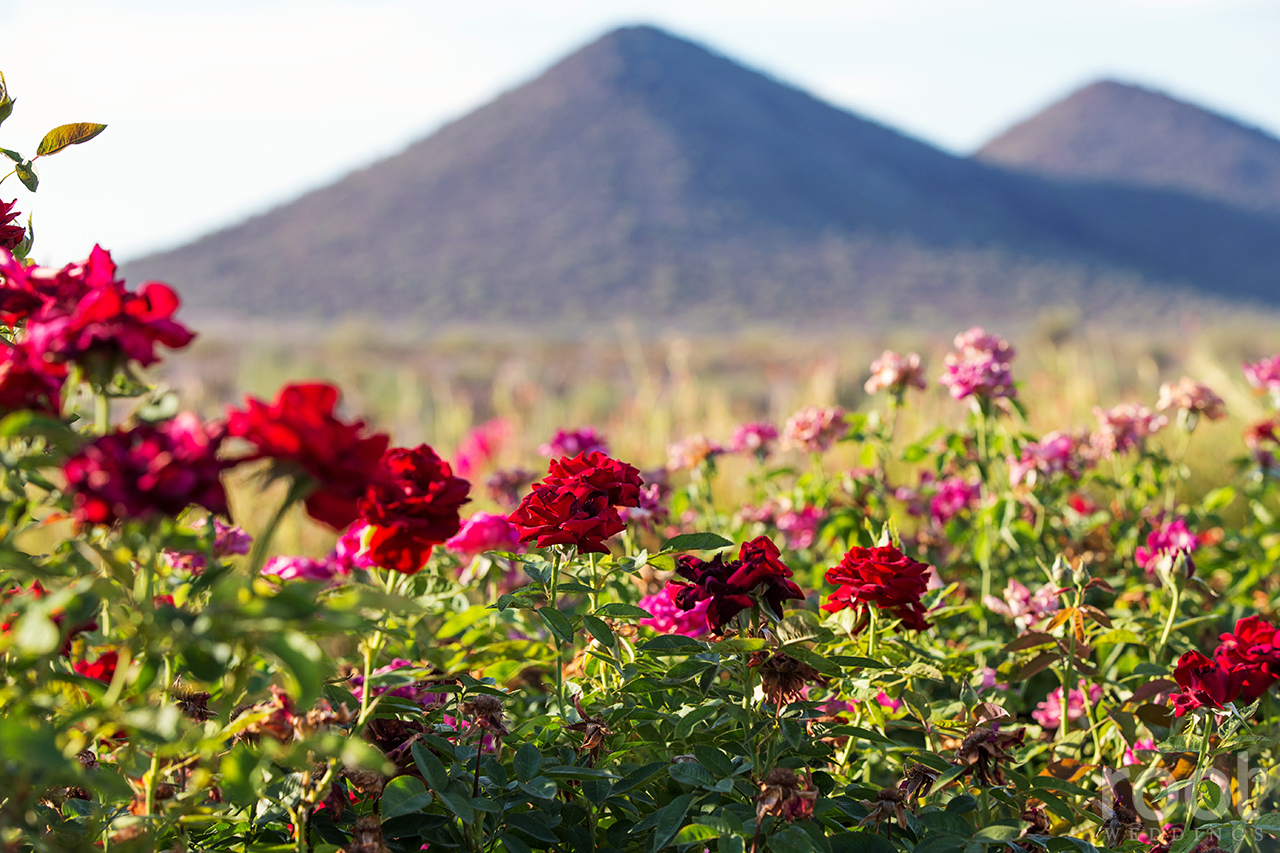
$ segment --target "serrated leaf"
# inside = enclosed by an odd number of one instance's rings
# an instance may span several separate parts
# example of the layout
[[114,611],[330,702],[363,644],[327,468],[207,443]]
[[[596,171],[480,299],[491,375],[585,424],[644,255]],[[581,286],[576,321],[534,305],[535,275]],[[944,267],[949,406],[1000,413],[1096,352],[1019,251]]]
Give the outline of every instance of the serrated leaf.
[[51,155],[71,145],[83,143],[93,138],[107,128],[105,124],[78,122],[59,126],[48,132],[39,144],[36,155],[38,157]]
[[986,844],[1002,844],[1016,840],[1021,834],[1020,828],[1002,824],[991,824],[981,829],[973,836],[973,840]]
[[602,620],[597,617],[589,615],[583,617],[583,623],[589,633],[603,646],[610,649],[614,648],[617,642],[616,638],[611,628]]
[[513,768],[517,778],[521,781],[528,781],[534,778],[542,768],[543,758],[541,752],[534,744],[526,743],[517,749],[513,762]]
[[609,603],[600,607],[594,612],[596,616],[615,618],[653,618],[652,614],[643,608],[634,605],[622,603]]
[[448,783],[448,772],[438,757],[420,742],[414,741],[411,747],[411,752],[416,766],[432,789],[438,792],[444,790]]
[[652,837],[650,850],[657,851],[667,846],[680,828],[695,796],[691,793],[678,796],[655,813],[657,818],[654,833]]
[[537,612],[554,636],[562,642],[568,644],[572,644],[574,632],[571,621],[555,608],[550,606],[545,606],[537,610]]
[[286,676],[290,677],[294,683],[291,691],[297,704],[303,708],[310,708],[320,694],[327,671],[323,653],[319,646],[307,636],[297,631],[289,631],[282,633],[268,634],[261,639],[261,646],[284,664]]
[[670,765],[668,771],[671,778],[680,783],[695,787],[713,788],[716,782],[714,776],[697,762],[681,761]]
[[704,824],[694,823],[681,828],[674,839],[675,845],[682,845],[698,843],[718,838],[723,834],[721,830]]
[[19,153],[10,149],[0,148],[0,154],[2,154],[12,161],[16,163],[22,162],[25,158]]
[[714,533],[706,532],[698,532],[678,535],[667,541],[664,546],[663,551],[689,551],[696,550],[700,551],[717,550],[733,545],[732,541]]

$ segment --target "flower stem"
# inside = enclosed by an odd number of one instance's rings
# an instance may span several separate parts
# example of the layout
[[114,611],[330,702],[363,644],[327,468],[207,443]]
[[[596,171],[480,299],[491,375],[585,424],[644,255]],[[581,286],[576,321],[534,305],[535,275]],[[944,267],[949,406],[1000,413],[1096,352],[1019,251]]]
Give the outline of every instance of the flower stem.
[[873,605],[868,608],[869,612],[868,641],[868,647],[867,656],[872,659],[876,659],[877,647],[877,632],[879,619],[877,607]]
[[1170,573],[1169,579],[1172,592],[1169,607],[1169,612],[1161,635],[1153,656],[1153,660],[1158,658],[1165,648],[1173,627],[1180,605],[1180,589],[1176,578]]
[[1204,731],[1202,737],[1195,770],[1193,775],[1188,798],[1188,810],[1186,815],[1184,832],[1190,832],[1195,819],[1198,808],[1198,791],[1199,785],[1202,780],[1209,751],[1214,719],[1212,712],[1207,712],[1203,715],[1204,723]]
[[293,482],[284,500],[270,519],[267,525],[254,540],[249,562],[250,577],[255,577],[259,575],[264,564],[272,541],[288,510],[301,498],[310,485],[306,480]]

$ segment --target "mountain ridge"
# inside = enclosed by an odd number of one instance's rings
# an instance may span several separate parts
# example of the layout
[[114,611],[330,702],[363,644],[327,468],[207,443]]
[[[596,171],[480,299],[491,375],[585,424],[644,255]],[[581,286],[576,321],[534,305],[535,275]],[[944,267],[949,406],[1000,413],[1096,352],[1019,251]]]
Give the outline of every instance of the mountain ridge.
[[[1186,193],[1048,178],[949,154],[650,26],[612,31],[529,81],[390,157],[266,213],[176,249],[126,264],[128,276],[173,280],[194,310],[269,316],[335,316],[354,313],[465,319],[691,315],[741,320],[761,315],[903,319],[984,303],[1026,311],[1070,297],[1100,308],[1120,300],[1217,287],[1238,297],[1264,301],[1274,296],[1256,270],[1280,257],[1280,225]],[[1197,222],[1225,222],[1219,243],[1196,238]],[[1179,235],[1168,257],[1153,227]]]

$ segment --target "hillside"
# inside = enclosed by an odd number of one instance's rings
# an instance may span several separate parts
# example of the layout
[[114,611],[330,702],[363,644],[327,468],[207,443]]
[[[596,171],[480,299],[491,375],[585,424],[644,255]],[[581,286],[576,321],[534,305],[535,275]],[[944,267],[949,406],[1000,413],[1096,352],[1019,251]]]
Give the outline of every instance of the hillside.
[[353,313],[409,319],[482,319],[575,320],[629,315],[727,320],[924,321],[1030,313],[1072,301],[1093,314],[1142,301],[1166,304],[1191,294],[1271,301],[1280,264],[1280,222],[1185,193],[1041,179],[947,153],[830,105],[653,27],[613,31],[529,82],[394,156],[265,214],[181,248],[127,265],[130,279],[159,278],[177,284],[194,313],[321,318]]
[[980,149],[975,156],[983,161],[1058,177],[1107,181],[1182,191],[1255,210],[1280,214],[1280,139],[1207,110],[1148,89],[1111,81],[1100,81],[1079,90],[998,136]]

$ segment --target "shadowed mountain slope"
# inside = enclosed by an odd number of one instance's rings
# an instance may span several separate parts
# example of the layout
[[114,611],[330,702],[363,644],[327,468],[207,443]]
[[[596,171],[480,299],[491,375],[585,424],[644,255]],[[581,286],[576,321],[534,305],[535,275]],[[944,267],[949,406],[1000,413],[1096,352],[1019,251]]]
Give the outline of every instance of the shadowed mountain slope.
[[1062,178],[1088,179],[1177,190],[1255,210],[1280,214],[1280,139],[1220,115],[1151,90],[1112,81],[1100,81],[1079,90],[993,139],[974,155],[980,160]]
[[837,108],[657,29],[635,26],[610,33],[523,85],[402,152],[264,215],[176,250],[128,264],[130,278],[160,278],[177,284],[192,310],[264,316],[329,317],[353,312],[394,317],[572,319],[618,315],[715,319],[926,319],[966,313],[1017,313],[1074,300],[1100,311],[1138,297],[1169,299],[1170,289],[1271,301],[1280,267],[1280,222],[1185,193],[1043,179],[954,156]]

